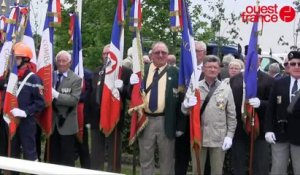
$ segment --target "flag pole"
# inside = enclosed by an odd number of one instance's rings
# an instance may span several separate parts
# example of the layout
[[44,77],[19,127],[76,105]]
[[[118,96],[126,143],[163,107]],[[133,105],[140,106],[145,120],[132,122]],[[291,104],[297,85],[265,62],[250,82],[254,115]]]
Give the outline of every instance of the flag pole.
[[254,128],[255,118],[254,114],[255,116],[255,111],[253,107],[252,106],[251,115],[251,125],[250,140],[250,153],[249,157],[250,155],[249,162],[249,175],[252,175],[253,173],[253,159],[254,143]]
[[[251,124],[250,141],[250,147],[249,164],[249,175],[253,175],[253,165],[254,143],[254,133],[255,117],[255,111],[254,107],[252,107],[251,114]],[[257,7],[258,6],[259,6],[260,1],[258,0],[256,2]],[[258,33],[255,33],[256,37],[258,37]],[[256,63],[258,68],[259,65]],[[258,43],[257,41],[256,45]],[[255,14],[258,15],[260,14]],[[259,21],[259,16],[258,19]],[[255,88],[257,88],[256,86]]]

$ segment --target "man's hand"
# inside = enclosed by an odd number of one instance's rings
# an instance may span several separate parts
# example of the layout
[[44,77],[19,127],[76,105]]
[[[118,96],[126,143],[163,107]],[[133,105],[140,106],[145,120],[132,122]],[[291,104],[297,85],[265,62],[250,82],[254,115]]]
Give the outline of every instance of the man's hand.
[[272,144],[276,144],[275,140],[276,142],[276,138],[274,132],[266,132],[265,134],[265,138],[268,143]]
[[138,83],[139,82],[139,78],[137,74],[133,73],[132,75],[131,73],[130,80],[130,84],[133,85]]
[[59,95],[59,91],[58,93],[53,87],[52,89],[52,98],[53,98],[57,99]]
[[197,103],[197,97],[195,96],[190,96],[187,98],[185,98],[184,102],[183,100],[183,105],[185,108],[189,108],[196,105]]
[[222,147],[222,150],[225,151],[231,148],[232,144],[232,138],[228,137],[225,137],[224,140]]
[[176,137],[179,137],[183,135],[185,133],[181,131],[176,131]]
[[26,118],[27,116],[27,115],[25,111],[18,108],[14,108],[10,111],[15,117]]
[[256,97],[254,98],[250,98],[249,100],[249,104],[255,108],[259,108],[259,107],[261,103],[260,99]]

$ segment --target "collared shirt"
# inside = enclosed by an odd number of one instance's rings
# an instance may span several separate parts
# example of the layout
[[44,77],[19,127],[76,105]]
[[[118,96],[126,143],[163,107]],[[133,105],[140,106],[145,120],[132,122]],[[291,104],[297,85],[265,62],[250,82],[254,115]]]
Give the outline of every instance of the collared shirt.
[[[60,83],[61,82],[62,82],[64,78],[68,77],[68,75],[67,71],[63,73],[62,74]],[[57,77],[58,79],[58,76],[59,72],[57,71],[56,70]],[[58,81],[58,80],[57,79],[57,81]]]
[[[296,79],[295,78],[291,76],[290,87],[289,91],[290,97],[290,103],[293,95],[292,92],[292,89],[294,85],[294,83]],[[297,92],[299,90],[300,84],[300,79],[298,79],[297,82],[297,88],[298,86]]]
[[198,65],[197,66],[197,70],[199,70],[199,73],[196,75],[198,75],[197,80],[201,81],[200,80],[200,79],[203,69],[203,63],[202,63]]
[[[159,79],[158,84],[158,107],[156,111],[153,112],[155,113],[162,113],[164,112],[165,104],[165,95],[167,79],[167,75],[166,73]],[[146,82],[146,87],[148,87],[151,83],[153,80],[153,78],[155,71],[156,68],[153,63],[151,63],[149,69],[148,76]],[[146,98],[147,104],[145,108],[145,112],[149,113],[153,113],[149,108],[149,102],[151,91],[151,90],[146,94]],[[159,68],[158,73],[159,74],[167,65],[166,63],[166,65]]]

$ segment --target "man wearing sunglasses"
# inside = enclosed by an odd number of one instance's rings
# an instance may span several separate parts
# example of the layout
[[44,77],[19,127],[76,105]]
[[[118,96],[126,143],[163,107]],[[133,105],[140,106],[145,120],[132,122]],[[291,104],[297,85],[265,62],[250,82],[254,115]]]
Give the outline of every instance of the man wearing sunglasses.
[[265,122],[266,128],[265,140],[271,144],[272,158],[272,163],[271,174],[287,174],[287,169],[289,161],[289,157],[291,156],[293,169],[295,174],[300,174],[300,138],[298,134],[300,131],[300,102],[299,98],[300,76],[300,51],[291,51],[288,55],[288,59],[289,75],[275,81],[270,93],[269,104],[266,114],[266,118]]

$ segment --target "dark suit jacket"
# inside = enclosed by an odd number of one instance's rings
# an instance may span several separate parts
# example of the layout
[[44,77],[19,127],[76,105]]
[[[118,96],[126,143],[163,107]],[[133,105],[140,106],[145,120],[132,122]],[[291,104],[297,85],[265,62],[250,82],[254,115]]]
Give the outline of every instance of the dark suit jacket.
[[[269,93],[273,83],[273,78],[271,77],[267,74],[259,70],[257,74],[257,97],[261,100],[261,104],[259,108],[255,109],[258,115],[260,123],[260,133],[258,137],[258,139],[265,139],[264,136],[265,135],[264,122],[265,111],[268,104]],[[249,137],[246,133],[244,129],[244,125],[242,119],[241,109],[243,94],[243,73],[240,73],[230,79],[230,85],[232,89],[233,94],[236,107],[237,127],[235,133],[234,139],[248,139]]]
[[[76,75],[73,71],[69,70],[68,71],[68,76],[63,78],[57,90],[59,94],[58,98],[53,100],[53,120],[54,124],[53,125],[53,130],[56,125],[58,131],[60,135],[70,135],[74,134],[78,132],[77,111],[77,105],[80,97],[81,91],[81,87],[82,79]],[[54,77],[54,82],[56,82],[57,77]],[[58,74],[53,74],[56,75]]]
[[[100,115],[100,107],[104,82],[104,80],[105,76],[99,75],[102,73],[100,73],[103,67],[99,65],[95,70],[93,74],[92,83],[92,88],[93,90],[91,94],[90,99],[91,111],[89,115],[90,117],[91,128],[94,129],[99,129]],[[129,98],[130,94],[128,94],[130,76],[132,73],[131,69],[127,68],[123,66],[122,69],[121,80],[122,80],[124,84],[123,89],[120,93],[122,102],[122,107],[120,119],[118,125],[119,128],[121,129],[123,125],[124,121],[124,119],[125,111],[124,111],[126,103],[126,98]],[[97,101],[97,97],[98,99],[100,101]],[[96,95],[99,94],[98,96]]]
[[[290,97],[289,93],[290,85],[290,80],[291,82],[290,75],[282,78],[275,81],[274,85],[271,90],[269,101],[269,105],[266,114],[266,118],[265,122],[266,126],[266,132],[274,132],[276,136],[276,141],[280,142],[291,141],[289,142],[296,145],[300,145],[300,139],[299,135],[300,131],[300,100],[297,101],[293,114],[289,114],[287,111],[287,108],[290,103]],[[287,125],[283,128],[282,124],[277,123],[279,120],[287,119]]]
[[[166,74],[167,74],[166,92],[164,93],[166,94],[165,101],[165,107],[164,111],[165,115],[165,122],[164,127],[165,133],[168,138],[173,139],[175,138],[176,126],[176,120],[179,110],[180,112],[180,107],[178,97],[178,69],[172,66],[168,66]],[[144,84],[146,84],[145,82],[147,79],[148,74],[150,65],[145,65],[145,66]]]

